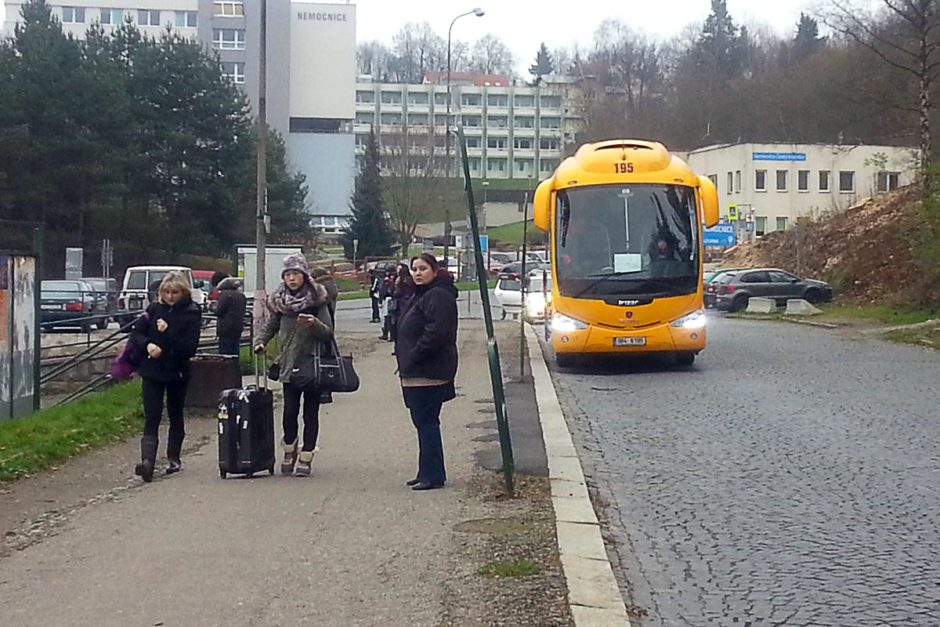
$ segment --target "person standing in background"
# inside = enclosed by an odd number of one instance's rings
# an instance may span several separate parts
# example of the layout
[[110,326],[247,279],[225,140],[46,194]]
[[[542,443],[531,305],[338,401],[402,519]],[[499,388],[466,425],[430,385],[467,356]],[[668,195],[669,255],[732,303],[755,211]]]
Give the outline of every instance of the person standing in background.
[[219,294],[216,307],[218,350],[221,355],[239,355],[240,349],[240,340],[244,326],[247,298],[241,291],[242,285],[242,280],[226,276],[216,284]]

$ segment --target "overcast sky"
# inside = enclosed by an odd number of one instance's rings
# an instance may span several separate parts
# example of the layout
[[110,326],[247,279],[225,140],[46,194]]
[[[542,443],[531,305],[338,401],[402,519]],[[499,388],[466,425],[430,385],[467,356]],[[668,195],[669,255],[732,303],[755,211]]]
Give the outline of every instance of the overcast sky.
[[[454,40],[472,41],[489,32],[498,36],[507,43],[517,58],[517,70],[523,73],[532,62],[542,40],[551,49],[571,46],[576,43],[583,48],[591,47],[595,29],[607,17],[619,18],[637,30],[659,39],[668,39],[678,34],[689,24],[701,24],[710,12],[710,0],[583,0],[565,3],[547,0],[357,0],[357,28],[359,41],[379,40],[391,45],[392,38],[405,23],[428,21],[439,35],[446,38],[448,25],[455,16],[479,6],[486,12],[483,17],[468,16],[456,21],[453,32]],[[729,11],[737,24],[767,26],[780,35],[791,35],[802,11],[812,14],[826,0],[727,0]],[[864,4],[879,5],[879,0],[859,0]],[[0,0],[0,18],[4,10]]]
[[[637,30],[659,39],[668,39],[678,34],[690,23],[701,24],[710,12],[710,0],[583,0],[563,3],[546,0],[363,0],[357,0],[357,29],[359,42],[376,39],[388,43],[405,23],[428,21],[437,33],[445,38],[450,21],[457,15],[478,6],[485,10],[484,17],[466,16],[457,21],[453,29],[453,39],[471,42],[487,32],[495,34],[507,43],[517,58],[517,67],[521,71],[533,62],[540,43],[544,41],[549,48],[570,47],[575,43],[584,48],[592,46],[594,30],[606,17],[618,18]],[[812,13],[822,0],[727,0],[727,6],[737,25],[764,24],[780,35],[793,34],[801,12]]]

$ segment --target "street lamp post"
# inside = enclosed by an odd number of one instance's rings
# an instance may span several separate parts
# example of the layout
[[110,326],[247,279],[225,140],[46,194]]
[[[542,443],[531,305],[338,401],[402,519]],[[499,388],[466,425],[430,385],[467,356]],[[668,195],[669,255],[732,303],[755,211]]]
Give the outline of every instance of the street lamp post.
[[[446,96],[445,139],[445,177],[448,181],[451,173],[450,144],[450,121],[451,99],[451,52],[452,30],[455,22],[462,17],[470,15],[481,17],[485,14],[483,9],[476,7],[470,11],[460,14],[453,18],[448,28],[447,51]],[[445,211],[444,234],[445,240],[444,253],[445,263],[449,264],[449,248],[451,229],[449,205],[445,199]]]

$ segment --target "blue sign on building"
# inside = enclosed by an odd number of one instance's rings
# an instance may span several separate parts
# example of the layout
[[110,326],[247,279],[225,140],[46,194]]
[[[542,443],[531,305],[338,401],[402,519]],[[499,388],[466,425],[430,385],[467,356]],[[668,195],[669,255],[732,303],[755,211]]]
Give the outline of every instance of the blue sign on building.
[[795,152],[752,152],[752,160],[757,161],[807,161],[806,153]]
[[483,253],[488,252],[488,234],[483,234],[479,236],[480,244],[479,250]]
[[736,226],[729,224],[721,224],[708,228],[703,228],[703,244],[707,247],[730,247],[736,245]]

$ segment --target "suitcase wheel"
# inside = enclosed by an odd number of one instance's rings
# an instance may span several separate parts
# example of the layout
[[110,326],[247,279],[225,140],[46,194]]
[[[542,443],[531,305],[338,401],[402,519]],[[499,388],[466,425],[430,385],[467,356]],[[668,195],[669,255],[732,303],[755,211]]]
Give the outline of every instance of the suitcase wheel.
[[221,478],[226,480],[227,474],[228,473],[224,470],[220,469],[219,473]]

